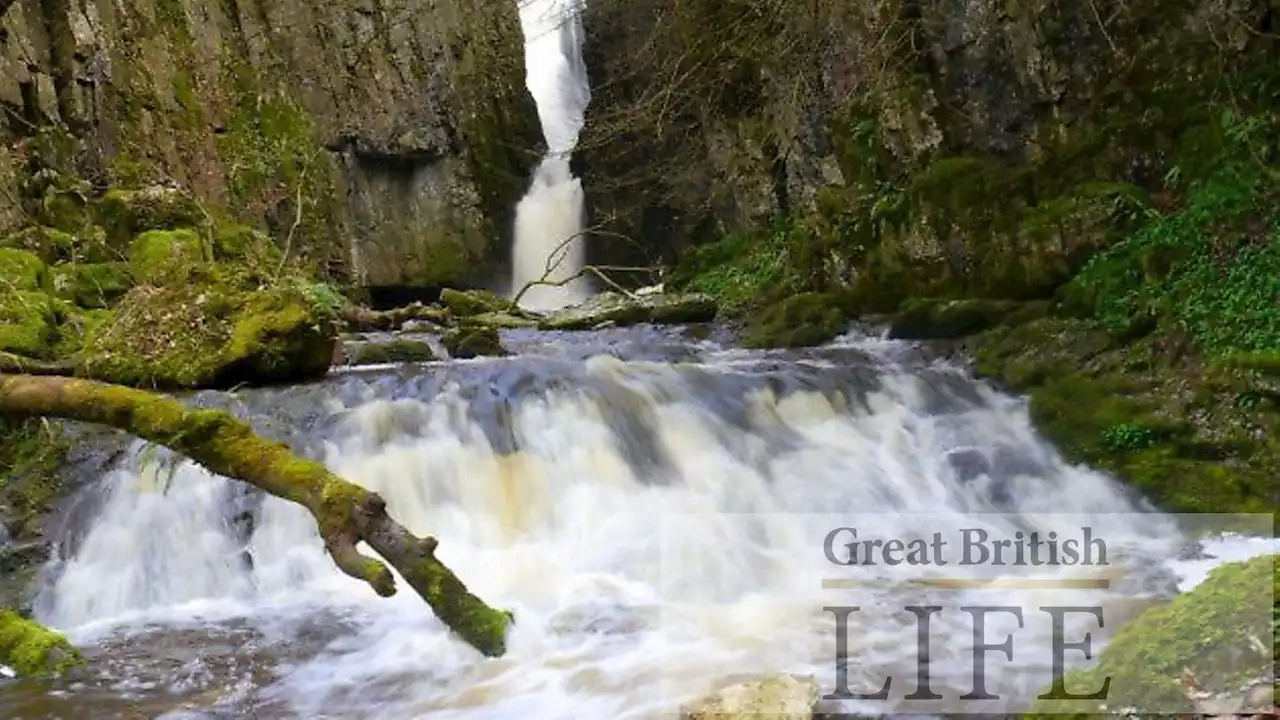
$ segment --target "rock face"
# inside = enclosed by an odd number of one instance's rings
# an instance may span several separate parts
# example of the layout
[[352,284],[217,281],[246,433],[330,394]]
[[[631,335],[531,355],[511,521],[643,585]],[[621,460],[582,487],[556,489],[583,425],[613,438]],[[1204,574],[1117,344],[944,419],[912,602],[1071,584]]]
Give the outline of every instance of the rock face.
[[537,115],[523,87],[522,47],[516,6],[469,0],[438,1],[346,0],[330,3],[158,0],[123,3],[17,0],[0,8],[0,135],[0,237],[34,214],[55,214],[39,222],[75,234],[77,189],[62,187],[52,194],[35,171],[48,168],[119,188],[174,181],[192,189],[208,209],[227,208],[234,216],[292,241],[292,250],[327,264],[333,276],[363,285],[408,285],[463,281],[500,259],[508,217],[537,155]]
[[[1189,127],[1205,121],[1204,101],[1220,81],[1234,82],[1245,93],[1246,80],[1275,66],[1274,2],[1241,0],[1210,4],[1179,0],[1100,6],[1083,0],[935,2],[741,1],[606,0],[589,4],[586,21],[593,96],[581,147],[583,176],[596,221],[669,258],[685,243],[763,229],[780,218],[802,221],[803,261],[841,285],[874,274],[892,303],[930,283],[984,296],[1023,299],[1062,281],[1083,255],[1112,240],[1125,218],[1117,211],[1132,186],[1147,187],[1179,162],[1172,153]],[[641,260],[619,243],[594,242],[597,263]]]

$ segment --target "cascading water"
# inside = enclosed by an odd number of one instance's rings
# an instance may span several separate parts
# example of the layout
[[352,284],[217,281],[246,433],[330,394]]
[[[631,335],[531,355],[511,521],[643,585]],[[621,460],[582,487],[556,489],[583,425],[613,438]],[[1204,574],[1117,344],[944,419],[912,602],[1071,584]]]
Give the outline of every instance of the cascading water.
[[[583,55],[582,0],[521,0],[520,15],[525,41],[527,86],[535,101],[548,152],[536,171],[528,192],[517,206],[514,235],[512,293],[517,293],[530,281],[545,280],[552,284],[575,276],[583,268],[585,251],[582,233],[585,220],[585,200],[581,181],[571,175],[570,158],[578,139],[590,99],[590,90]],[[578,278],[561,285],[534,285],[521,299],[521,305],[529,309],[552,310],[586,299],[590,285],[585,278]]]
[[[816,513],[854,513],[875,523],[882,537],[930,533],[960,521],[1000,532],[1069,512],[1141,566],[1103,601],[1113,610],[1155,592],[1170,575],[1197,582],[1204,568],[1170,561],[1184,541],[1167,515],[1116,515],[1143,509],[1106,476],[1068,464],[1034,435],[1023,403],[968,379],[956,368],[925,361],[899,343],[859,337],[800,354],[747,352],[654,329],[633,328],[564,336],[512,330],[503,337],[516,358],[436,363],[338,375],[309,386],[202,395],[199,402],[228,407],[387,498],[391,514],[414,530],[440,538],[440,555],[479,596],[516,612],[506,657],[487,661],[451,636],[411,591],[386,600],[334,570],[305,511],[182,463],[171,473],[146,452],[123,464],[96,487],[96,511],[80,529],[38,600],[38,615],[86,647],[100,676],[74,691],[21,704],[22,694],[0,694],[0,716],[85,717],[126,709],[167,718],[647,718],[671,711],[727,676],[757,672],[809,672],[830,688],[832,620],[820,607],[851,596],[831,596],[818,580],[830,574]],[[914,662],[915,626],[879,622],[857,628],[857,656],[873,690],[888,670]],[[938,618],[931,661],[935,687],[970,687],[968,625]],[[992,687],[1041,686],[1047,676],[1025,653],[1020,664],[993,663]],[[998,592],[1005,603],[1033,603],[1041,590]],[[889,598],[863,593],[856,601],[868,609]],[[960,599],[980,603],[992,593],[974,589]],[[1058,590],[1053,600],[1070,605],[1078,592]],[[1247,555],[1275,546],[1243,543]],[[891,704],[849,708],[882,713]]]

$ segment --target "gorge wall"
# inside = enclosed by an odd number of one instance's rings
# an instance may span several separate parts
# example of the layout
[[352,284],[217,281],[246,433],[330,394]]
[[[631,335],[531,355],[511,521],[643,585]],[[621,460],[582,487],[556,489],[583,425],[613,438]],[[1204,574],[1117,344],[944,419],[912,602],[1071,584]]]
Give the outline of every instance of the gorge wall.
[[247,0],[3,0],[0,33],[0,236],[26,221],[43,199],[30,186],[31,171],[51,166],[89,181],[87,187],[175,182],[190,188],[211,207],[257,224],[327,266],[333,278],[364,286],[426,285],[477,281],[503,262],[511,212],[539,152],[536,114],[525,90],[520,29],[514,3],[491,4],[475,0],[346,0],[324,3]]
[[[881,286],[864,294],[889,308],[905,294],[927,294],[941,288],[988,296],[1037,297],[1065,279],[1073,267],[1125,223],[1116,210],[1134,189],[1149,189],[1173,166],[1194,161],[1196,142],[1187,133],[1208,120],[1210,101],[1246,104],[1275,90],[1277,2],[1252,0],[1118,2],[1094,0],[893,0],[873,3],[781,0],[696,2],[603,0],[588,6],[588,58],[595,98],[582,143],[582,163],[596,224],[639,240],[650,254],[671,260],[686,243],[758,231],[780,220],[804,222],[803,239],[790,238],[790,254],[823,281],[848,286],[859,273]],[[611,260],[636,255],[606,238],[592,245]]]

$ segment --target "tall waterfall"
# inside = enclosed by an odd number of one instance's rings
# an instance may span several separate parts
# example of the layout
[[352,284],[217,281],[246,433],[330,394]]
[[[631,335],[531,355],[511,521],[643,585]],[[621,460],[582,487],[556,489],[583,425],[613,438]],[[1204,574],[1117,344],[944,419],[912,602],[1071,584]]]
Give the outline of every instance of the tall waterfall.
[[[514,236],[512,293],[516,293],[529,282],[542,279],[552,282],[566,280],[581,271],[584,263],[584,242],[581,236],[585,220],[585,202],[581,181],[572,175],[569,159],[576,145],[590,98],[590,89],[583,57],[582,0],[521,0],[520,15],[525,41],[527,86],[535,101],[548,152],[537,169],[527,194],[517,206]],[[588,281],[580,277],[561,286],[543,285],[532,287],[523,297],[520,304],[531,309],[555,309],[585,299],[589,288]]]

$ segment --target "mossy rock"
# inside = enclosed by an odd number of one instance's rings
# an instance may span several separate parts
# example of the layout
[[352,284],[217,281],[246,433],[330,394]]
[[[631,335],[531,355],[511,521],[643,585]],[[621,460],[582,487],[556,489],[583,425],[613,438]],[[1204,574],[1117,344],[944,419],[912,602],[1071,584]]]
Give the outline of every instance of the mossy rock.
[[784,299],[780,302],[766,308],[752,317],[748,323],[743,340],[745,346],[751,348],[788,348],[812,346],[827,342],[844,331],[846,324],[839,298],[833,294],[813,293],[804,293]]
[[97,202],[96,213],[101,224],[106,230],[108,242],[115,247],[124,247],[136,235],[153,230],[170,230],[185,227],[203,227],[207,220],[199,205],[193,197],[180,189],[161,186],[152,186],[140,189],[116,189],[109,191]]
[[59,358],[66,358],[76,355],[81,352],[87,337],[101,327],[114,321],[114,311],[107,309],[76,309],[66,315],[57,330],[58,339],[55,349],[54,355]]
[[466,318],[469,324],[481,325],[501,329],[530,329],[539,327],[538,321],[506,313],[493,312],[495,313],[483,313]]
[[215,260],[219,262],[240,262],[258,265],[269,265],[269,270],[274,271],[282,259],[282,253],[270,236],[255,228],[243,224],[233,223],[218,228],[213,248]]
[[138,283],[158,285],[184,283],[190,279],[192,267],[205,261],[204,245],[199,234],[188,228],[173,230],[155,230],[142,233],[131,242],[129,248],[129,259],[133,276]]
[[508,351],[502,346],[498,330],[494,328],[467,324],[449,331],[443,336],[442,341],[451,358],[466,359],[482,356],[494,356],[499,357],[509,355]]
[[561,310],[544,319],[539,325],[544,330],[585,330],[608,325],[624,326],[643,323],[664,324],[676,324],[708,322],[716,317],[718,310],[714,300],[710,296],[697,293],[658,294],[629,297],[618,293],[606,292],[594,296],[582,304]]
[[328,371],[334,354],[337,337],[334,320],[301,293],[286,287],[241,295],[242,309],[236,314],[229,343],[221,359],[222,366],[215,375],[217,384],[238,383],[265,383],[302,381],[323,377]]
[[428,342],[400,339],[387,343],[365,343],[347,349],[347,358],[351,365],[366,365],[400,363],[428,362],[437,359]]
[[44,678],[61,676],[73,668],[83,664],[83,660],[76,648],[61,634],[48,629],[9,610],[0,610],[0,664],[7,665],[21,677]]
[[107,307],[133,287],[133,278],[130,263],[111,263],[73,264],[55,266],[52,270],[54,295],[57,297],[68,300],[83,308],[98,309]]
[[41,226],[32,226],[7,236],[0,241],[0,247],[26,251],[33,253],[46,263],[52,263],[69,255],[76,244],[76,238],[72,234],[52,228]]
[[325,375],[330,365],[337,340],[333,310],[322,306],[298,284],[281,283],[278,287],[262,291],[234,285],[201,282],[166,287],[140,286],[130,291],[116,304],[114,321],[89,330],[79,362],[79,373],[129,386],[181,389],[308,380]]
[[489,313],[503,313],[511,315],[521,315],[520,310],[514,303],[489,291],[481,290],[459,290],[451,288],[446,288],[441,293],[440,302],[456,317],[464,318]]
[[8,352],[34,358],[46,358],[50,356],[55,338],[56,314],[51,297],[42,292],[8,290],[0,288],[0,351]]
[[1077,694],[1098,691],[1110,677],[1108,697],[1100,700],[1039,700],[1032,710],[1032,715],[1107,715],[1117,708],[1133,708],[1137,715],[1191,715],[1195,709],[1184,695],[1180,682],[1184,670],[1191,670],[1203,688],[1212,693],[1234,693],[1255,681],[1271,682],[1275,662],[1280,658],[1275,641],[1275,608],[1273,601],[1280,575],[1276,554],[1216,567],[1200,585],[1164,605],[1152,608],[1121,628],[1092,667],[1067,673],[1063,678],[1067,691]]
[[976,299],[972,300],[920,300],[908,303],[893,319],[889,332],[890,338],[915,340],[934,339],[956,339],[977,333],[999,324],[1017,307],[1017,303],[1001,301]]
[[98,263],[118,260],[123,256],[107,246],[105,230],[99,226],[91,226],[74,234],[44,226],[31,226],[0,240],[0,247],[24,250],[35,254],[47,264],[70,262]]
[[9,290],[22,291],[44,291],[50,287],[47,265],[35,254],[28,251],[10,248],[0,248],[0,284]]

